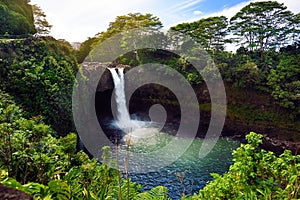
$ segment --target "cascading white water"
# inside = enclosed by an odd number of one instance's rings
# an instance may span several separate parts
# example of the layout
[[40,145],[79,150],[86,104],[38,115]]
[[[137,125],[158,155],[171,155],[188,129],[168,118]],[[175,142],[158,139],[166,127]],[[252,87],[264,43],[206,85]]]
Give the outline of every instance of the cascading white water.
[[[230,157],[232,148],[236,148],[239,144],[238,142],[225,139],[220,139],[212,152],[204,159],[199,159],[198,152],[201,147],[203,140],[201,139],[188,138],[174,139],[178,141],[174,147],[164,152],[153,157],[148,155],[148,154],[166,146],[174,137],[167,134],[160,133],[160,128],[154,127],[157,124],[154,122],[134,120],[131,119],[126,105],[124,69],[120,68],[109,68],[112,75],[115,88],[114,92],[115,94],[116,109],[115,122],[112,123],[125,132],[124,139],[125,143],[119,143],[118,154],[118,164],[124,170],[126,166],[133,166],[131,170],[142,168],[146,172],[151,171],[151,173],[140,176],[139,173],[130,173],[130,177],[135,181],[142,184],[146,182],[152,185],[160,185],[165,183],[166,181],[176,183],[175,186],[169,186],[170,195],[175,199],[179,199],[181,196],[176,193],[182,189],[182,184],[179,184],[178,179],[182,176],[186,176],[188,181],[184,182],[184,188],[190,188],[193,192],[198,191],[204,186],[206,181],[210,177],[208,172],[212,166],[216,165],[219,173],[223,173],[228,167],[232,158]],[[152,169],[157,169],[156,166],[161,166],[163,163],[167,163],[170,158],[175,158],[177,153],[181,151],[190,140],[194,140],[192,144],[183,155],[169,166],[166,164],[165,167],[153,172]],[[140,160],[126,160],[136,153],[143,158]],[[131,148],[128,152],[128,144]],[[220,152],[222,155],[220,158]],[[195,182],[197,184],[191,184]]]
[[122,129],[132,128],[133,124],[130,118],[130,116],[126,105],[125,88],[124,73],[124,69],[122,68],[108,68],[110,71],[111,72],[115,87],[115,97],[117,109],[117,114],[116,119],[117,117],[116,124],[117,126]]
[[148,138],[158,134],[161,128],[153,127],[154,123],[153,122],[136,120],[132,120],[130,117],[126,104],[125,88],[124,69],[122,68],[108,68],[111,72],[115,88],[114,92],[115,96],[115,99],[117,110],[115,123],[112,123],[122,130],[125,134],[130,134],[124,137],[125,141],[126,140],[128,136],[132,142],[134,139],[139,140],[142,138]]

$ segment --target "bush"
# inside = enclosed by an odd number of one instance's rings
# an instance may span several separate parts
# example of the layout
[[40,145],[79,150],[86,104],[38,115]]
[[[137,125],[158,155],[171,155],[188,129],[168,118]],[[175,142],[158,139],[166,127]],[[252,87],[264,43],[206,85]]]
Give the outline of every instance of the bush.
[[51,125],[60,135],[65,135],[73,130],[71,103],[73,85],[78,68],[76,60],[72,55],[72,50],[66,43],[60,42],[50,38],[44,38],[37,40],[29,39],[20,41],[4,42],[0,43],[0,85],[5,91],[14,96],[16,102],[22,106],[28,114],[27,117],[31,117],[31,115],[41,115],[45,116],[45,122]]
[[271,93],[274,98],[282,107],[286,108],[290,108],[298,111],[298,115],[300,113],[299,109],[300,97],[300,83],[299,79],[300,73],[300,68],[299,63],[300,59],[300,55],[295,56],[283,56],[280,62],[275,69],[272,69],[270,74],[268,77],[268,85],[270,86],[272,93]]
[[[108,162],[115,162],[111,156],[110,149],[106,147],[103,150],[103,164],[101,164],[95,159],[90,160],[88,156],[82,152],[75,153],[76,139],[76,134],[70,134],[64,137],[57,138],[53,137],[54,132],[51,127],[43,123],[43,116],[35,116],[30,119],[24,118],[24,113],[21,108],[17,106],[9,95],[0,91],[0,183],[10,187],[18,189],[34,196],[35,199],[57,199],[61,200],[74,199],[121,199],[139,199],[140,190],[141,186],[134,183],[129,179],[123,179],[121,173],[117,170],[109,167]],[[148,196],[166,194],[166,188],[157,188],[150,192]],[[147,196],[147,193],[142,194]]]
[[75,134],[71,134],[64,138],[57,139],[53,136],[55,133],[49,126],[43,123],[43,116],[34,116],[30,119],[26,119],[22,110],[14,104],[12,98],[0,91],[0,153],[0,166],[8,172],[9,177],[13,177],[22,183],[26,183],[30,181],[35,181],[41,183],[45,183],[52,179],[55,175],[60,175],[61,171],[67,171],[70,167],[70,156],[75,153],[76,139]]
[[[22,110],[14,104],[13,99],[7,94],[0,92],[0,179],[1,183],[10,187],[16,188],[34,196],[35,199],[115,199],[160,199],[165,200],[170,199],[167,194],[167,188],[160,186],[152,189],[148,192],[140,192],[141,186],[134,183],[129,179],[124,179],[118,170],[109,167],[109,163],[114,163],[109,148],[103,148],[103,163],[99,164],[95,159],[90,160],[86,154],[82,152],[75,153],[76,138],[75,134],[70,134],[66,137],[56,138],[52,136],[53,130],[42,122],[43,117],[39,116],[28,119],[24,118]],[[300,168],[300,156],[293,156],[290,151],[286,151],[278,157],[272,152],[261,150],[262,136],[252,132],[246,136],[249,144],[243,144],[233,152],[234,163],[225,175],[212,174],[214,180],[210,182],[196,195],[187,198],[183,195],[182,199],[297,199],[300,187],[299,183],[300,179],[298,175]]]
[[228,172],[223,175],[213,174],[214,180],[206,185],[204,189],[200,190],[199,195],[195,195],[189,199],[270,199],[298,199],[300,187],[299,183],[300,179],[299,175],[300,167],[300,155],[294,156],[287,149],[283,154],[278,157],[272,152],[260,149],[259,147],[262,142],[262,135],[251,132],[251,133],[246,136],[249,144],[242,144],[238,149],[233,152],[234,160],[233,158],[234,164],[230,168]]

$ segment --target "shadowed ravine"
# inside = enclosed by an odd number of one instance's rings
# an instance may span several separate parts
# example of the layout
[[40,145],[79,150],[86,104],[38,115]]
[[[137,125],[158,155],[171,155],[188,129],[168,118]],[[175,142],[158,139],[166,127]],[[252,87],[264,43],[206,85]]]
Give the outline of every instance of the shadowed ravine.
[[[237,88],[225,82],[227,101],[227,111],[225,124],[221,134],[225,137],[230,137],[244,139],[246,134],[252,131],[264,134],[263,143],[263,148],[270,150],[278,154],[282,153],[285,149],[289,149],[296,153],[299,148],[298,136],[299,130],[298,124],[293,122],[284,114],[284,110],[276,105],[272,99],[268,94],[248,88],[247,90]],[[158,104],[162,105],[166,111],[167,117],[164,129],[168,129],[168,133],[174,134],[178,129],[178,125],[181,119],[180,109],[176,98],[168,88],[157,87],[159,85],[144,85],[137,89],[131,97],[127,106],[130,114],[135,114],[140,118],[149,120],[148,112],[153,105]],[[111,107],[111,99],[114,85],[110,71],[106,69],[99,82],[96,95],[96,107],[98,119],[112,118]],[[198,98],[201,116],[197,137],[202,138],[204,137],[210,122],[211,115],[210,104],[210,96],[204,84],[193,87]],[[97,66],[107,68],[107,65],[99,63],[85,63],[88,73],[93,73],[93,69]],[[117,68],[123,67],[125,73],[132,68],[127,65],[122,65],[116,64]],[[194,118],[183,119],[184,123],[189,124]]]
[[[135,166],[143,166],[146,173],[132,171],[129,175],[132,181],[143,185],[143,190],[149,190],[155,186],[163,185],[168,188],[170,197],[174,199],[179,199],[182,193],[191,194],[196,193],[205,186],[206,182],[212,180],[210,173],[213,172],[221,174],[227,171],[232,159],[231,151],[239,146],[239,142],[223,138],[219,140],[211,152],[204,158],[199,158],[199,151],[202,145],[203,139],[185,138],[179,138],[162,131],[162,122],[134,120],[130,118],[130,115],[126,106],[125,85],[123,70],[122,68],[109,68],[112,75],[115,87],[113,97],[116,104],[116,111],[113,112],[115,116],[113,121],[109,121],[110,132],[118,133],[121,139],[118,143],[121,149],[127,149],[130,144],[130,153],[137,153],[144,157],[143,162],[132,160],[128,163],[129,167],[134,169]],[[164,152],[155,157],[148,156],[148,153],[158,150],[169,144],[173,140],[177,140],[179,144]],[[179,153],[181,157],[173,162],[161,168],[157,169],[165,159],[171,159]],[[121,167],[126,164],[121,155],[118,160]],[[185,151],[183,151],[185,143],[191,143],[190,147]]]

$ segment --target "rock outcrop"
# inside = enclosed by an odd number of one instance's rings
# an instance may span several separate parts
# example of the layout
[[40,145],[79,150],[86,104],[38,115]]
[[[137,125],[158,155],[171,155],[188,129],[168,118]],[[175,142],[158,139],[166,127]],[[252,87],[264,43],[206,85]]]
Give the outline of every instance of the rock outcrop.
[[82,70],[83,74],[87,77],[95,76],[96,75],[95,73],[103,72],[101,76],[97,77],[99,81],[98,87],[97,88],[97,92],[102,92],[108,90],[114,89],[114,86],[112,77],[110,72],[107,68],[113,67],[116,68],[125,68],[125,72],[131,68],[129,67],[131,66],[118,64],[119,65],[101,63],[95,62],[85,62],[81,64],[82,66]]
[[[270,95],[253,90],[247,89],[247,91],[226,85],[227,101],[227,113],[224,127],[222,132],[222,136],[244,139],[246,134],[252,131],[259,133],[264,134],[264,143],[263,147],[277,153],[281,153],[286,149],[291,149],[295,155],[300,147],[300,142],[298,137],[300,126],[285,126],[281,121],[286,119],[272,119],[272,116],[277,115],[278,107],[272,100]],[[180,106],[174,94],[166,88],[160,88],[152,85],[146,85],[140,87],[132,96],[129,103],[129,109],[130,113],[141,113],[147,117],[150,107],[155,104],[161,104],[167,112],[167,123],[172,124],[175,128],[172,132],[176,133],[176,128],[181,123],[191,124],[192,118],[186,119],[181,119]],[[98,85],[96,99],[97,104],[96,109],[98,113],[105,112],[104,116],[110,115],[112,92],[114,88],[112,77],[107,67],[121,67],[125,68],[125,72],[130,69],[130,66],[118,65],[107,65],[99,63],[83,63],[86,73],[96,73],[98,67],[105,68]],[[210,97],[205,84],[194,87],[194,90],[198,98],[201,116],[197,136],[204,137],[209,126],[211,117],[210,102]]]
[[22,191],[12,188],[5,186],[0,184],[0,199],[3,200],[32,200],[33,198],[33,197],[29,195]]

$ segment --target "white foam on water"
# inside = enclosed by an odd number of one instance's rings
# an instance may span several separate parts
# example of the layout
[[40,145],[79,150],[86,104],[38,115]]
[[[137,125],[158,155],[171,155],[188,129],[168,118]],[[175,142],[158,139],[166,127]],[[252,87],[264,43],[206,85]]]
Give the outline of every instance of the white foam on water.
[[[126,104],[125,88],[124,69],[122,68],[108,68],[112,75],[113,80],[115,87],[114,94],[115,92],[115,100],[117,108],[117,113],[115,122],[112,125],[120,129],[125,133],[124,140],[128,142],[129,141],[132,143],[136,143],[140,140],[150,139],[154,137],[158,134],[161,134],[160,129],[155,128],[155,123],[148,121],[132,120],[128,111]],[[153,139],[152,142],[153,144]]]

